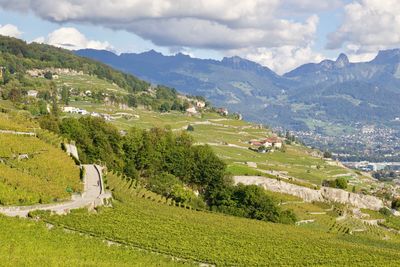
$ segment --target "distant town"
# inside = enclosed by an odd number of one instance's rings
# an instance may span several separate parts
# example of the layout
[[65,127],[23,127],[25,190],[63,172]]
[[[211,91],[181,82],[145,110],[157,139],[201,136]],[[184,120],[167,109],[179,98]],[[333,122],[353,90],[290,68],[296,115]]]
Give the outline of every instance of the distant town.
[[337,136],[333,136],[311,131],[297,131],[293,133],[306,144],[320,149],[324,151],[330,151],[333,157],[345,162],[360,162],[364,161],[381,163],[390,162],[400,162],[400,130],[395,127],[390,127],[370,125],[355,125],[353,133],[341,134]]

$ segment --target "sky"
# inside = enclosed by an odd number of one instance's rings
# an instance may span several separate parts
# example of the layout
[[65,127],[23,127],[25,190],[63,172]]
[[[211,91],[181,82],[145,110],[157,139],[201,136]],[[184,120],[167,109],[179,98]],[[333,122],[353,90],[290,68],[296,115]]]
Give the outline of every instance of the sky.
[[30,42],[45,43],[73,50],[85,48],[104,49],[118,53],[131,52],[138,53],[153,49],[167,55],[172,55],[180,52],[194,57],[218,59],[231,56],[239,56],[259,63],[281,74],[291,70],[299,65],[311,62],[319,62],[324,59],[334,59],[342,52],[346,53],[352,62],[367,61],[375,57],[378,51],[383,49],[400,48],[400,2],[395,0],[228,0],[65,0],[0,0],[0,34],[20,38]]

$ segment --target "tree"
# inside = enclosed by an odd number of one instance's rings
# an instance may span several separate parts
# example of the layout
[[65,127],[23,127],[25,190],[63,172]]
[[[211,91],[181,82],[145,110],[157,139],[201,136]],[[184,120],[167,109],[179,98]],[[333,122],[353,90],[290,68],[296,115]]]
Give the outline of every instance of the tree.
[[52,110],[51,110],[53,115],[57,117],[58,117],[60,112],[59,110],[57,98],[57,91],[56,84],[53,82],[51,82],[50,85],[50,90],[52,105]]
[[391,209],[399,210],[400,208],[400,198],[394,198],[392,201],[391,207],[393,208]]
[[61,96],[62,101],[65,105],[69,105],[69,101],[70,93],[69,89],[65,86],[62,87]]
[[131,94],[131,95],[128,96],[128,102],[127,100],[128,106],[136,108],[137,106],[137,100],[135,96]]
[[190,182],[200,186],[206,190],[210,190],[217,187],[223,186],[225,173],[226,165],[222,160],[217,157],[209,145],[205,145],[203,146],[193,146],[194,156],[194,163],[195,165],[194,176]]
[[336,188],[342,189],[346,189],[348,187],[348,183],[346,178],[341,177],[339,178],[338,178],[335,180]]
[[58,134],[60,131],[58,118],[51,115],[40,116],[39,121],[40,126],[42,129],[46,129]]
[[168,198],[172,197],[173,191],[175,186],[177,185],[181,185],[181,181],[173,175],[169,173],[165,172],[163,172],[158,175],[155,175],[149,178],[149,189],[152,191],[164,196]]
[[327,151],[326,150],[323,154],[323,157],[326,158],[332,158],[332,156],[331,152]]
[[53,74],[51,72],[47,71],[44,75],[44,79],[45,78],[49,80],[52,80],[53,78]]
[[167,112],[172,109],[171,108],[171,107],[169,103],[167,102],[163,102],[160,106],[159,111],[162,112]]

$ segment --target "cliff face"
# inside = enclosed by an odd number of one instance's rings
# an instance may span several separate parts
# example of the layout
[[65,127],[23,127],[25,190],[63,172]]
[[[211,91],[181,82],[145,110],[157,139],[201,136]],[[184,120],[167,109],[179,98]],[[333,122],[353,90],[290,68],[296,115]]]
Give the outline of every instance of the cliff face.
[[320,201],[322,202],[327,201],[337,202],[339,203],[348,204],[357,208],[362,208],[374,210],[378,210],[384,206],[383,201],[373,196],[356,194],[339,189],[324,187],[318,190],[316,190],[276,180],[258,176],[235,176],[234,178],[235,184],[241,183],[246,185],[255,184],[271,191],[293,195],[302,198],[305,202]]

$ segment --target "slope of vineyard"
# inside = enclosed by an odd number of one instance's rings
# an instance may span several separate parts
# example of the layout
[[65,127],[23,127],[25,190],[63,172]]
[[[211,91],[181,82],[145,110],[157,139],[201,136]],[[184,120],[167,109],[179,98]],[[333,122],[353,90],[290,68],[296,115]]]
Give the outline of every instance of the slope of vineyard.
[[80,235],[76,233],[67,233],[63,230],[56,227],[51,228],[43,223],[24,220],[13,218],[7,218],[0,215],[0,239],[1,243],[0,256],[2,260],[1,266],[192,266],[188,263],[183,263],[171,260],[171,257],[167,257],[129,248],[122,246],[108,244],[102,239]]
[[[131,194],[129,190],[121,190],[125,186],[118,186],[121,182],[115,181],[109,181],[116,186],[116,192],[122,202],[113,202],[113,208],[102,208],[96,213],[90,213],[82,210],[73,212],[66,216],[49,215],[43,212],[39,214],[48,221],[100,237],[176,256],[219,265],[269,265],[273,266],[284,265],[350,265],[393,265],[400,264],[400,240],[395,235],[391,235],[391,240],[374,239],[356,235],[350,236],[326,233],[294,226],[275,224],[240,218],[213,213],[190,210],[179,207],[169,206],[136,194]],[[109,179],[118,179],[110,176]]]
[[[72,192],[80,192],[82,187],[80,179],[80,172],[73,159],[60,149],[56,147],[58,141],[53,134],[40,133],[40,138],[33,135],[28,135],[18,134],[11,132],[2,132],[0,135],[0,205],[28,205],[38,203],[46,203],[69,199]],[[27,130],[25,126],[14,122],[4,115],[0,117],[0,130],[16,130],[20,131]]]

